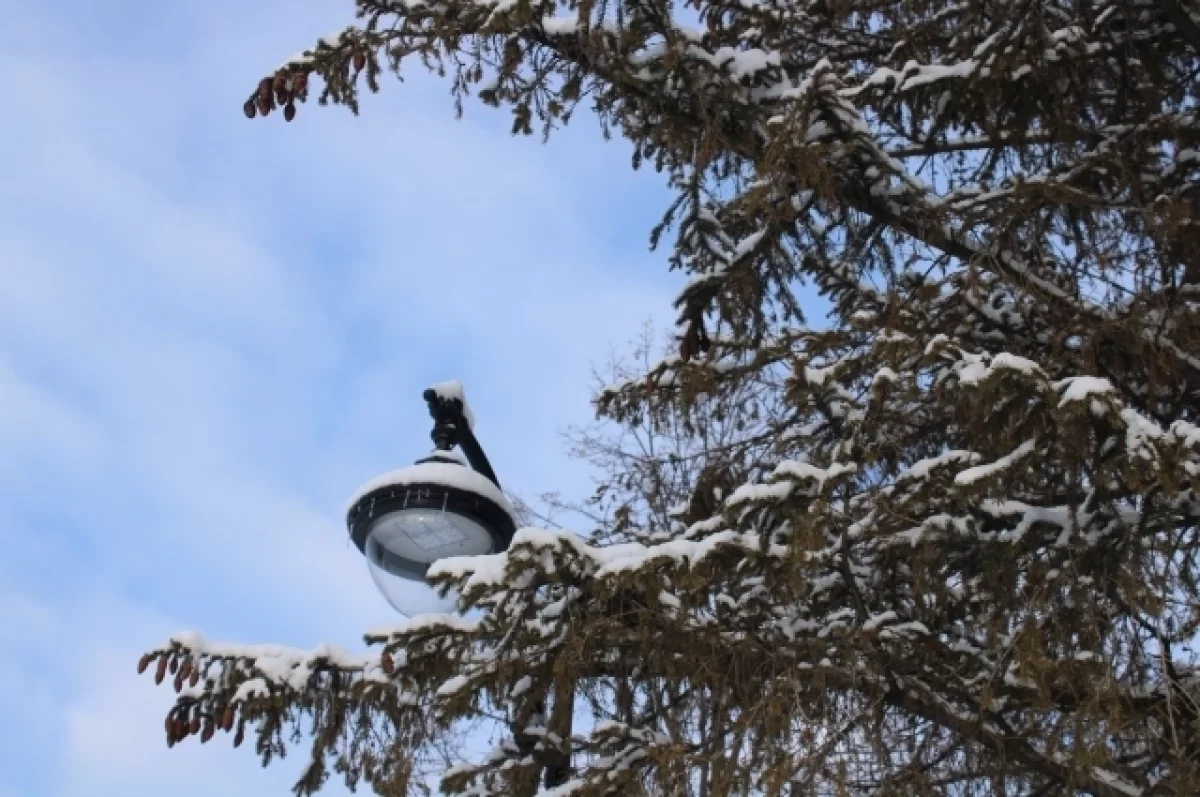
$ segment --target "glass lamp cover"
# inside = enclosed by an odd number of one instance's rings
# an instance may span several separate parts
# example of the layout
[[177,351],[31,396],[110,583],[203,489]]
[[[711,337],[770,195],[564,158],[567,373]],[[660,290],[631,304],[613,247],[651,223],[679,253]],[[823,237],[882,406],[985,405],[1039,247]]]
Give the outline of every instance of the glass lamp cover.
[[387,566],[388,555],[423,564],[454,556],[486,554],[492,552],[494,545],[491,534],[480,524],[464,516],[432,509],[404,509],[381,516],[372,526],[367,538],[364,552],[373,581],[394,609],[407,616],[433,612],[452,612],[455,608],[457,597],[453,592],[442,599],[431,586],[410,576],[396,572]]
[[381,568],[368,558],[368,569],[375,585],[391,607],[405,617],[413,617],[423,614],[442,614],[456,612],[458,593],[452,590],[444,597],[440,596],[435,589],[426,583],[395,575]]
[[381,555],[385,552],[405,560],[426,564],[448,557],[491,553],[494,542],[488,530],[477,522],[459,514],[430,509],[402,509],[382,516],[373,523],[368,536],[365,552],[368,560],[383,567],[385,557]]

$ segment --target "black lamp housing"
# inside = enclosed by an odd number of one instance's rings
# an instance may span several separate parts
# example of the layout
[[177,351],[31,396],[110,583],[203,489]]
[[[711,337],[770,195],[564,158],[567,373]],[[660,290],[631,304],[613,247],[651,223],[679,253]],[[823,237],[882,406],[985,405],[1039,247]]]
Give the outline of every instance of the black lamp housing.
[[[515,532],[516,523],[494,473],[468,422],[461,398],[446,395],[432,388],[423,393],[435,423],[431,436],[435,444],[435,452],[412,466],[379,478],[379,486],[368,485],[353,501],[347,513],[347,526],[356,547],[378,567],[393,575],[422,582],[432,562],[416,560],[380,546],[368,546],[372,530],[388,516],[421,515],[411,510],[424,510],[426,515],[452,516],[483,528],[492,539],[491,550],[474,553],[495,553],[507,549]],[[470,466],[466,467],[451,451],[456,444],[461,448]]]

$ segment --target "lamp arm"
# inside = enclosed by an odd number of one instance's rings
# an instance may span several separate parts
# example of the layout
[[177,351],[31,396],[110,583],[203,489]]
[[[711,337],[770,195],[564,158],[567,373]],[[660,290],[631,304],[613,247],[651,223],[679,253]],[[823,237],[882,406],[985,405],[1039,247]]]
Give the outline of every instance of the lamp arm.
[[485,477],[499,488],[500,485],[488,459],[465,417],[461,400],[454,398],[443,398],[431,389],[425,391],[424,395],[435,423],[431,436],[439,450],[450,450],[456,444],[461,448],[471,468]]
[[499,488],[500,485],[487,457],[469,425],[462,414],[460,405],[458,420],[462,422],[457,425],[459,436],[458,443],[472,468],[484,476]]

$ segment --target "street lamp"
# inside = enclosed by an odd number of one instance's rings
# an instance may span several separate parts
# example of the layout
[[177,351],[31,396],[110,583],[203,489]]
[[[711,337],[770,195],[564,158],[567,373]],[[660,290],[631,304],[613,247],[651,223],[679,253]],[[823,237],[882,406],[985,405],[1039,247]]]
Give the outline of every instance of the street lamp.
[[[405,594],[412,591],[404,582],[423,581],[430,564],[442,558],[503,552],[508,546],[516,529],[514,514],[483,451],[473,433],[470,414],[457,381],[433,386],[423,394],[435,423],[431,434],[436,450],[413,465],[383,475],[367,483],[351,498],[346,521],[352,540],[366,559],[373,580],[391,605],[404,614]],[[456,445],[464,452],[467,465],[453,450]]]
[[[413,465],[385,474],[364,485],[350,501],[346,522],[354,542],[367,561],[373,579],[391,606],[406,615],[412,581],[422,581],[432,562],[451,556],[478,555],[507,550],[517,527],[514,514],[483,451],[472,431],[473,422],[458,382],[438,384],[423,392],[435,425],[431,434],[436,450]],[[544,766],[544,784],[548,789],[563,785],[570,777],[570,754],[555,754]],[[513,725],[513,738],[526,756],[535,756],[542,738]],[[545,716],[545,699],[538,699],[533,716]],[[463,451],[467,465],[452,451],[456,445]],[[566,713],[566,739],[570,739],[570,712]]]

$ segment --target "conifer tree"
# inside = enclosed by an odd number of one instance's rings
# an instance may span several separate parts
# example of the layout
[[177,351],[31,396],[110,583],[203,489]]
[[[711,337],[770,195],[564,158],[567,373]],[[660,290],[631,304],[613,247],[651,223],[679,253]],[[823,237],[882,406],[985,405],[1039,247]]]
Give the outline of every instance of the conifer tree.
[[[265,762],[282,751],[291,732],[312,729],[311,765],[296,790],[311,794],[332,770],[390,796],[417,792],[448,735],[478,717],[499,719],[504,734],[492,754],[442,772],[441,788],[459,794],[836,795],[1192,795],[1200,793],[1200,563],[1200,153],[1200,9],[1193,0],[505,0],[357,0],[359,22],[291,60],[256,86],[244,113],[292,117],[308,99],[350,107],[387,72],[423,67],[447,76],[459,101],[472,95],[511,111],[514,132],[550,134],[582,109],[633,145],[634,165],[662,171],[675,195],[651,239],[689,279],[678,298],[678,351],[597,395],[598,415],[617,424],[675,424],[694,451],[696,419],[746,401],[763,409],[727,459],[705,450],[702,469],[686,472],[686,508],[662,519],[653,480],[612,479],[630,509],[591,543],[562,530],[521,530],[507,553],[435,564],[430,579],[461,592],[460,615],[421,618],[373,636],[370,656],[212,645],[193,635],[174,639],[142,660],[182,691],[166,722],[169,743],[221,729],[252,735]],[[826,317],[806,319],[797,294],[814,285],[832,306]],[[670,474],[670,445],[649,471]]]

